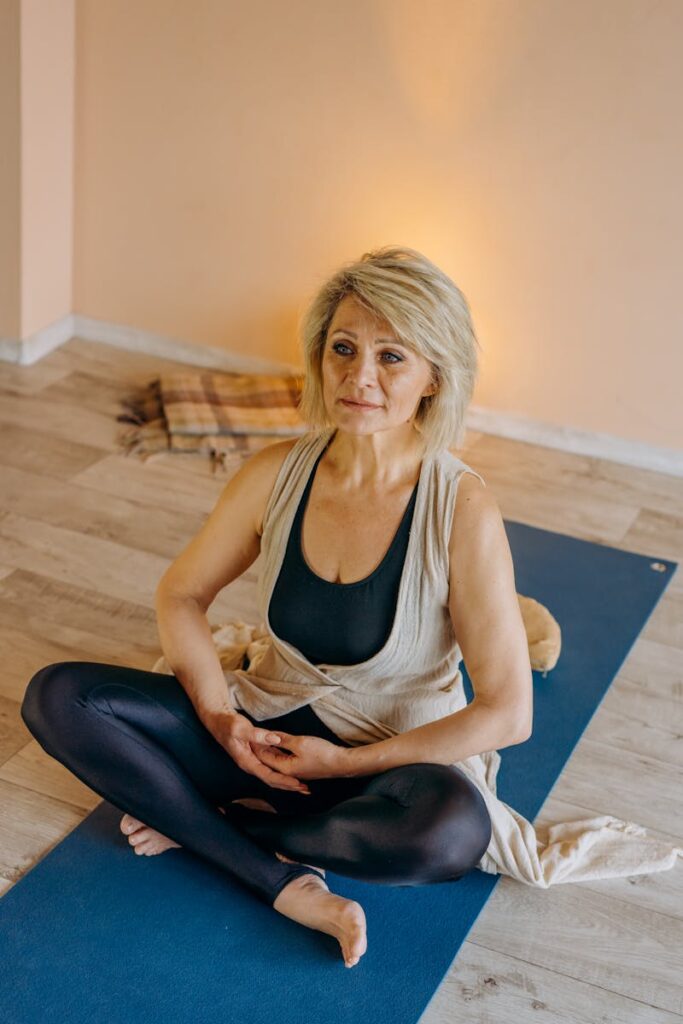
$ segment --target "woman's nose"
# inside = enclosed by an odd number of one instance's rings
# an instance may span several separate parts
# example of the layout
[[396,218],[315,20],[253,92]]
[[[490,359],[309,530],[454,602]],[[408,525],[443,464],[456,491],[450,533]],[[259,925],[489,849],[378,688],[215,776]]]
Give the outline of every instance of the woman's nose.
[[349,370],[348,380],[356,387],[365,387],[377,385],[377,367],[373,353],[369,354],[367,357],[357,356]]

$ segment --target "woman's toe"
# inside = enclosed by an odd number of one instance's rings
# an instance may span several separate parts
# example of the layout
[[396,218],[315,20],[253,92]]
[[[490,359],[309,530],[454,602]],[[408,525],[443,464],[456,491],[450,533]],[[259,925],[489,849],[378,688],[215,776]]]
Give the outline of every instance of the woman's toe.
[[134,846],[137,846],[144,843],[149,840],[151,836],[151,832],[148,827],[142,826],[131,835],[129,837],[129,843]]
[[128,814],[124,814],[120,823],[120,829],[124,834],[129,835],[145,825],[144,823]]

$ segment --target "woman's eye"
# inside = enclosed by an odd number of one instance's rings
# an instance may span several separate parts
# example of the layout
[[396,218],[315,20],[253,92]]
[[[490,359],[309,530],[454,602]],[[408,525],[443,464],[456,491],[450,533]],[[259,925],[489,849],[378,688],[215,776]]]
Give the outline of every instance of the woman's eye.
[[[381,354],[384,355],[388,355],[392,357],[390,363],[402,362],[403,358],[395,353],[386,351]],[[334,351],[339,352],[340,347],[351,350],[348,346],[340,342],[336,342],[338,343],[333,344],[332,348]],[[343,355],[345,353],[339,353]]]

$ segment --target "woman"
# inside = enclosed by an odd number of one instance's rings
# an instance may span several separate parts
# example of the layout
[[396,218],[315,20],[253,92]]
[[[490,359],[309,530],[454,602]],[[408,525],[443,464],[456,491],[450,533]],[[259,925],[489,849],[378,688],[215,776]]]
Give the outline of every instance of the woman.
[[[532,691],[527,642],[516,593],[511,556],[499,508],[480,477],[447,449],[460,438],[477,371],[476,342],[466,301],[452,280],[415,250],[386,247],[343,267],[320,289],[302,321],[306,376],[300,410],[312,432],[268,446],[247,460],[228,483],[203,528],[165,573],[155,594],[159,633],[170,675],[85,661],[48,664],[30,680],[22,706],[22,718],[43,747],[98,793],[126,812],[120,826],[137,853],[150,855],[181,845],[231,872],[284,916],[338,937],[346,966],[355,965],[367,949],[365,916],[359,903],[329,892],[324,868],[367,881],[409,885],[458,879],[477,866],[491,839],[491,821],[481,792],[453,762],[527,739],[530,730]],[[219,591],[251,565],[266,550],[264,617],[275,646],[246,669],[225,673],[205,613]],[[462,648],[476,699],[463,708],[453,698]],[[390,671],[376,674],[390,648],[394,658]],[[311,683],[296,672],[297,665],[311,670]],[[276,649],[285,654],[279,663],[266,660]]]

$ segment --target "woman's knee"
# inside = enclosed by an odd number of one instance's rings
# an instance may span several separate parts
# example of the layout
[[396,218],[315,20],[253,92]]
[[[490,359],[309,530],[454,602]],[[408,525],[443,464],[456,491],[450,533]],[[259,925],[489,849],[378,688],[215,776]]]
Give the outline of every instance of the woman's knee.
[[484,797],[472,781],[458,767],[434,763],[414,764],[415,776],[410,792],[411,826],[415,841],[417,855],[431,862],[435,870],[445,872],[446,876],[462,874],[475,867],[485,852],[490,842],[492,831],[491,821]]
[[20,709],[21,718],[31,733],[39,740],[47,738],[59,729],[60,724],[68,717],[71,704],[80,698],[82,689],[82,681],[81,670],[84,663],[73,661],[66,661],[48,664],[36,672],[28,683]]

